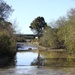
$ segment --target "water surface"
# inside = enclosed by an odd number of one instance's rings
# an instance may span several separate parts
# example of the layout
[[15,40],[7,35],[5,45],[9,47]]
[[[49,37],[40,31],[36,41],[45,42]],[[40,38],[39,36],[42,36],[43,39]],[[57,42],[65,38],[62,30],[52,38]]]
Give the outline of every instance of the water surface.
[[16,61],[17,61],[16,65],[19,66],[23,65],[26,66],[30,66],[33,60],[37,58],[38,54],[39,53],[29,52],[17,52],[16,57]]
[[[28,52],[25,51],[21,52],[17,52],[16,56],[13,62],[15,65],[16,66],[8,68],[2,69],[0,69],[0,75],[75,75],[75,68],[70,67],[66,68],[67,67],[62,67],[62,65],[67,63],[68,61],[61,59],[53,59],[51,58],[58,57],[63,57],[66,55],[64,53],[58,52],[60,53],[55,52],[54,54],[54,52],[46,51],[40,51],[40,57],[41,55],[43,59],[46,59],[44,60],[43,61],[44,65],[39,68],[38,69],[36,64],[36,66],[31,66],[31,64],[36,58],[37,60],[38,54],[38,53],[34,48],[36,47],[37,49],[37,47],[29,44],[28,46],[28,43],[24,43],[24,45],[20,48],[17,50],[22,50],[22,49],[26,50],[30,48],[32,48],[35,50],[33,51],[26,51]],[[73,61],[74,63],[73,64],[71,63],[73,62],[69,62],[69,64],[72,64],[72,66],[74,66],[75,64],[74,64],[75,62]],[[59,67],[56,65],[60,64]],[[53,66],[54,65],[54,67],[50,67]]]

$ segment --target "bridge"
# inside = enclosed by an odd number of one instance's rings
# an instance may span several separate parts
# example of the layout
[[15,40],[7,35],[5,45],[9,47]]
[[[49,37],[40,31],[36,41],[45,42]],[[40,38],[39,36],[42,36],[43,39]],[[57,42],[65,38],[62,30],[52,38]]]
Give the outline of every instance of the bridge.
[[31,39],[35,39],[36,37],[40,37],[38,35],[30,34],[16,34],[17,38],[17,41],[23,42],[21,41],[31,41]]
[[16,33],[17,37],[22,37],[26,39],[36,39],[34,38],[39,36],[38,35],[30,34],[17,34]]

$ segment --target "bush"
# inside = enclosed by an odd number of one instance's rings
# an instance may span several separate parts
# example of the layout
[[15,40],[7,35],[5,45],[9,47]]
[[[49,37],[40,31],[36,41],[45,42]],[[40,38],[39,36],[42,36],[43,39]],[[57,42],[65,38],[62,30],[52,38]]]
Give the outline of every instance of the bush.
[[4,32],[0,32],[0,56],[5,57],[5,56],[9,57],[13,57],[15,55],[16,51],[16,43],[14,35],[15,34],[11,35],[6,31],[2,31]]

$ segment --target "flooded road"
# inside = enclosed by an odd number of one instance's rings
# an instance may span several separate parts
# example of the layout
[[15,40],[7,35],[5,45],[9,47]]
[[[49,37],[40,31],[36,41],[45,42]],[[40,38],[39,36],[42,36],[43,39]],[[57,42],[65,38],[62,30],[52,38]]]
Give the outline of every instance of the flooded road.
[[16,57],[16,65],[18,66],[22,66],[20,65],[25,66],[30,66],[34,59],[36,59],[38,57],[38,53],[28,52],[17,52]]
[[[55,66],[57,67],[51,67],[51,65],[55,65],[53,64],[57,65],[58,62],[60,65],[64,65],[62,64],[67,62],[66,60],[65,62],[59,59],[56,61],[54,58],[54,60],[50,59],[52,58],[55,56],[60,57],[58,56],[63,57],[61,55],[65,56],[64,55],[64,52],[62,55],[60,52],[58,53],[55,52],[54,54],[52,51],[52,53],[49,51],[42,51],[40,52],[40,56],[44,58],[50,58],[49,60],[45,60],[44,65],[45,65],[49,64],[50,66],[40,66],[40,67],[39,69],[37,65],[33,65],[35,66],[31,65],[32,62],[36,59],[37,59],[38,55],[37,49],[39,49],[35,46],[27,43],[21,43],[24,45],[22,46],[17,50],[23,50],[23,51],[17,52],[14,63],[16,64],[14,66],[10,66],[5,68],[0,68],[0,75],[75,75],[75,68],[71,67],[63,67],[59,66],[61,67]],[[28,51],[27,50],[30,48],[32,48],[32,50]],[[25,49],[26,51],[24,51]]]
[[27,42],[26,43],[18,42],[19,48],[18,46],[18,51],[16,55],[16,66],[30,66],[32,62],[36,59],[37,59],[38,55],[38,53],[36,51],[39,49],[37,47]]
[[6,69],[8,68],[4,69],[0,69],[0,75],[75,75],[75,68],[57,68],[59,67],[55,68],[43,68],[43,67],[38,69],[36,66],[21,66],[19,67],[14,67],[10,68]]

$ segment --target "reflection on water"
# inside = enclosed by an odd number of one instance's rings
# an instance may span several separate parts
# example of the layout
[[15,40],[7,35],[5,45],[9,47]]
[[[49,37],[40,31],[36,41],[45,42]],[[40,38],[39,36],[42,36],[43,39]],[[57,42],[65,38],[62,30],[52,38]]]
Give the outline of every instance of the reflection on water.
[[[39,60],[40,66],[54,67],[75,67],[75,58],[72,58],[70,62],[67,58],[63,58],[65,57],[65,53],[63,52],[64,53],[60,52],[56,52],[46,51],[40,51],[40,60],[39,58],[40,62]],[[25,51],[21,52],[17,52],[16,57],[16,61],[15,65],[20,66],[28,66],[33,65],[31,66],[35,65],[33,66],[37,65],[38,67],[38,51],[33,50],[35,51],[31,51],[23,52]]]
[[75,67],[75,58],[67,58],[67,55],[65,51],[54,51],[56,52],[52,51],[40,51],[40,53],[43,57],[43,62],[44,66],[57,67]]
[[[24,65],[29,65],[27,66],[31,65],[31,62],[35,59],[37,58],[38,54],[39,53],[29,52],[17,52],[16,57],[16,65],[21,65],[19,66]],[[22,51],[27,50],[25,51],[30,50],[37,50],[38,48],[37,47],[33,45],[28,42],[17,42],[17,50],[19,51],[24,50]]]
[[[43,64],[43,67],[38,69],[37,66],[29,66],[32,65],[37,64],[38,60],[37,62],[38,58],[37,60],[38,54],[36,50],[32,51],[29,51],[25,52],[27,51],[23,52],[25,51],[21,52],[17,52],[16,56],[15,57],[12,61],[9,62],[9,64],[12,64],[16,66],[13,68],[10,67],[10,69],[2,69],[2,73],[0,70],[0,75],[12,75],[10,74],[15,75],[22,75],[20,74],[27,75],[35,75],[33,74],[40,75],[75,75],[75,68],[63,68],[61,67],[65,65],[66,66],[73,66],[71,67],[75,66],[75,59],[70,60],[72,61],[67,61],[69,60],[64,57],[66,57],[66,53],[64,52],[59,52],[47,51],[43,50],[45,51],[40,51],[40,59],[39,59],[42,64],[41,65]],[[27,46],[22,46],[22,47],[18,49],[20,50],[22,50],[25,49],[23,50],[34,47],[35,49],[35,46],[31,46],[27,44],[25,45]]]
[[[38,53],[37,49],[39,49],[37,47],[29,43],[20,43],[22,44],[18,49],[19,51],[22,50],[28,50],[30,48],[32,49],[29,51],[25,51],[21,52],[23,51],[20,52],[17,52],[16,56],[14,60],[15,60],[13,63],[18,66],[26,66],[24,65],[28,66],[33,65],[38,65],[39,62],[40,66],[47,66],[52,67],[53,66],[54,67],[59,66],[57,67],[62,67],[67,66],[65,67],[69,66],[67,67],[71,66],[69,67],[75,67],[75,58],[71,59],[70,62],[67,58],[67,55],[65,51],[52,51],[44,50],[40,50],[40,54],[39,61],[38,63]],[[34,48],[34,52],[33,50]]]
[[18,52],[16,56],[16,61],[17,61],[16,65],[29,65],[27,66],[31,65],[31,62],[35,59],[37,58],[38,54],[37,53],[29,52]]

